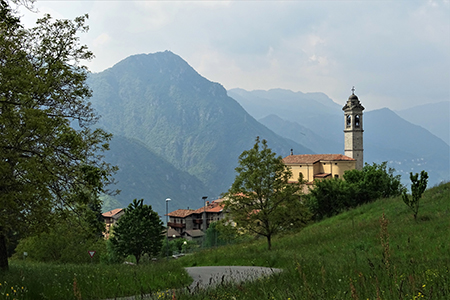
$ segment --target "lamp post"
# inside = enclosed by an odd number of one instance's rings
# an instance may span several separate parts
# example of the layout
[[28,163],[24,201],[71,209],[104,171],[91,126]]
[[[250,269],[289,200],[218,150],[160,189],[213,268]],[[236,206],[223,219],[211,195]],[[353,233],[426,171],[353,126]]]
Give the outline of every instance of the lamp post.
[[170,198],[166,198],[166,230],[166,251],[166,258],[168,261],[169,251],[169,243],[168,238],[169,234],[168,232],[169,228],[168,221],[168,204],[171,199]]
[[206,225],[206,199],[208,198],[207,196],[203,196],[202,198],[204,201],[204,227],[203,225],[204,232],[206,232],[206,228],[207,230]]
[[202,198],[204,201],[204,206],[203,223],[203,233],[204,231],[203,240],[203,246],[204,248],[205,241],[206,227],[207,218],[206,217],[206,199],[208,198],[207,196],[203,196]]

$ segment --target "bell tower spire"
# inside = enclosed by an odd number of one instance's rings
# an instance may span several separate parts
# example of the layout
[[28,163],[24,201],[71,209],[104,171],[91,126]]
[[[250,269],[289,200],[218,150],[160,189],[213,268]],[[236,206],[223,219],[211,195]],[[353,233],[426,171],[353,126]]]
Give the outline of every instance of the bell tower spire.
[[345,115],[344,133],[345,145],[345,155],[352,158],[356,160],[356,169],[360,170],[364,167],[363,148],[363,112],[364,108],[361,104],[358,98],[354,93],[355,89],[354,87],[351,88],[352,94],[348,99],[345,105],[342,109]]

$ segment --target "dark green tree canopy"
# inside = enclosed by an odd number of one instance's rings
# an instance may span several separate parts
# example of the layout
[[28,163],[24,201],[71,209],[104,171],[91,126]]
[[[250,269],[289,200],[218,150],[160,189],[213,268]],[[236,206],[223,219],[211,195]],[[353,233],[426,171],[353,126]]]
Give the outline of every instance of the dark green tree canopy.
[[400,180],[400,175],[394,175],[395,170],[391,168],[387,169],[387,161],[380,164],[374,163],[370,165],[366,163],[362,170],[353,170],[347,171],[343,174],[344,180],[334,178],[329,180],[315,181],[313,187],[307,197],[307,204],[315,219],[318,220],[335,215],[347,209],[355,207],[362,204],[371,202],[377,199],[399,196],[403,189]]
[[[80,195],[91,195],[103,191],[114,168],[102,161],[102,151],[107,150],[111,135],[99,129],[90,129],[98,119],[87,99],[92,95],[86,83],[87,71],[80,61],[91,59],[93,55],[85,46],[80,44],[77,34],[87,30],[85,23],[87,16],[78,17],[74,21],[66,20],[54,20],[48,15],[38,21],[35,28],[25,29],[4,0],[0,0],[0,244],[4,242],[2,236],[11,231],[20,232],[42,231],[51,224],[54,217],[79,207],[85,207],[93,197]],[[0,246],[0,268],[7,268],[6,254]]]
[[160,219],[157,213],[153,211],[151,205],[143,205],[143,199],[139,200],[134,199],[125,210],[124,214],[113,228],[113,237],[111,238],[111,242],[115,251],[122,256],[134,255],[138,264],[141,257],[145,254],[152,256],[156,256],[161,249],[164,236],[164,230],[163,223]]
[[237,226],[255,234],[261,235],[266,237],[268,242],[268,248],[271,249],[271,239],[273,235],[282,230],[289,228],[297,228],[302,227],[307,218],[307,212],[301,201],[302,190],[301,183],[288,183],[292,173],[289,168],[282,162],[282,158],[271,151],[267,144],[266,140],[260,141],[258,137],[253,148],[242,153],[239,158],[239,166],[235,169],[238,174],[234,182],[231,187],[225,195],[228,199],[225,203],[225,208],[230,214],[233,221],[237,223]]

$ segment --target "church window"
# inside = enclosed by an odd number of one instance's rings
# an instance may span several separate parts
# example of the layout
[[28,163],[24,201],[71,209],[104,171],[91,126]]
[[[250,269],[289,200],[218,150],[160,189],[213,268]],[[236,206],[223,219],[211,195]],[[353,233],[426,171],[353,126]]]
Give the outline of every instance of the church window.
[[351,126],[351,116],[349,115],[347,115],[346,120],[346,126],[349,127]]
[[360,127],[360,117],[361,116],[357,115],[355,117],[355,127]]

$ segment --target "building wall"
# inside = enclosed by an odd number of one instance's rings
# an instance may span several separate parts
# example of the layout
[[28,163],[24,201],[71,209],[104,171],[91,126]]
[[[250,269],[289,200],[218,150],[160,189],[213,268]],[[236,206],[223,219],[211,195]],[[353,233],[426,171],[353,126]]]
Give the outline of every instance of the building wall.
[[314,164],[290,165],[288,166],[291,168],[292,174],[291,181],[299,181],[301,172],[303,175],[303,179],[309,182],[314,182],[314,175],[322,173],[331,173],[333,178],[337,176],[342,179],[345,171],[355,169],[356,165],[356,161],[325,161],[323,162],[318,162]]

